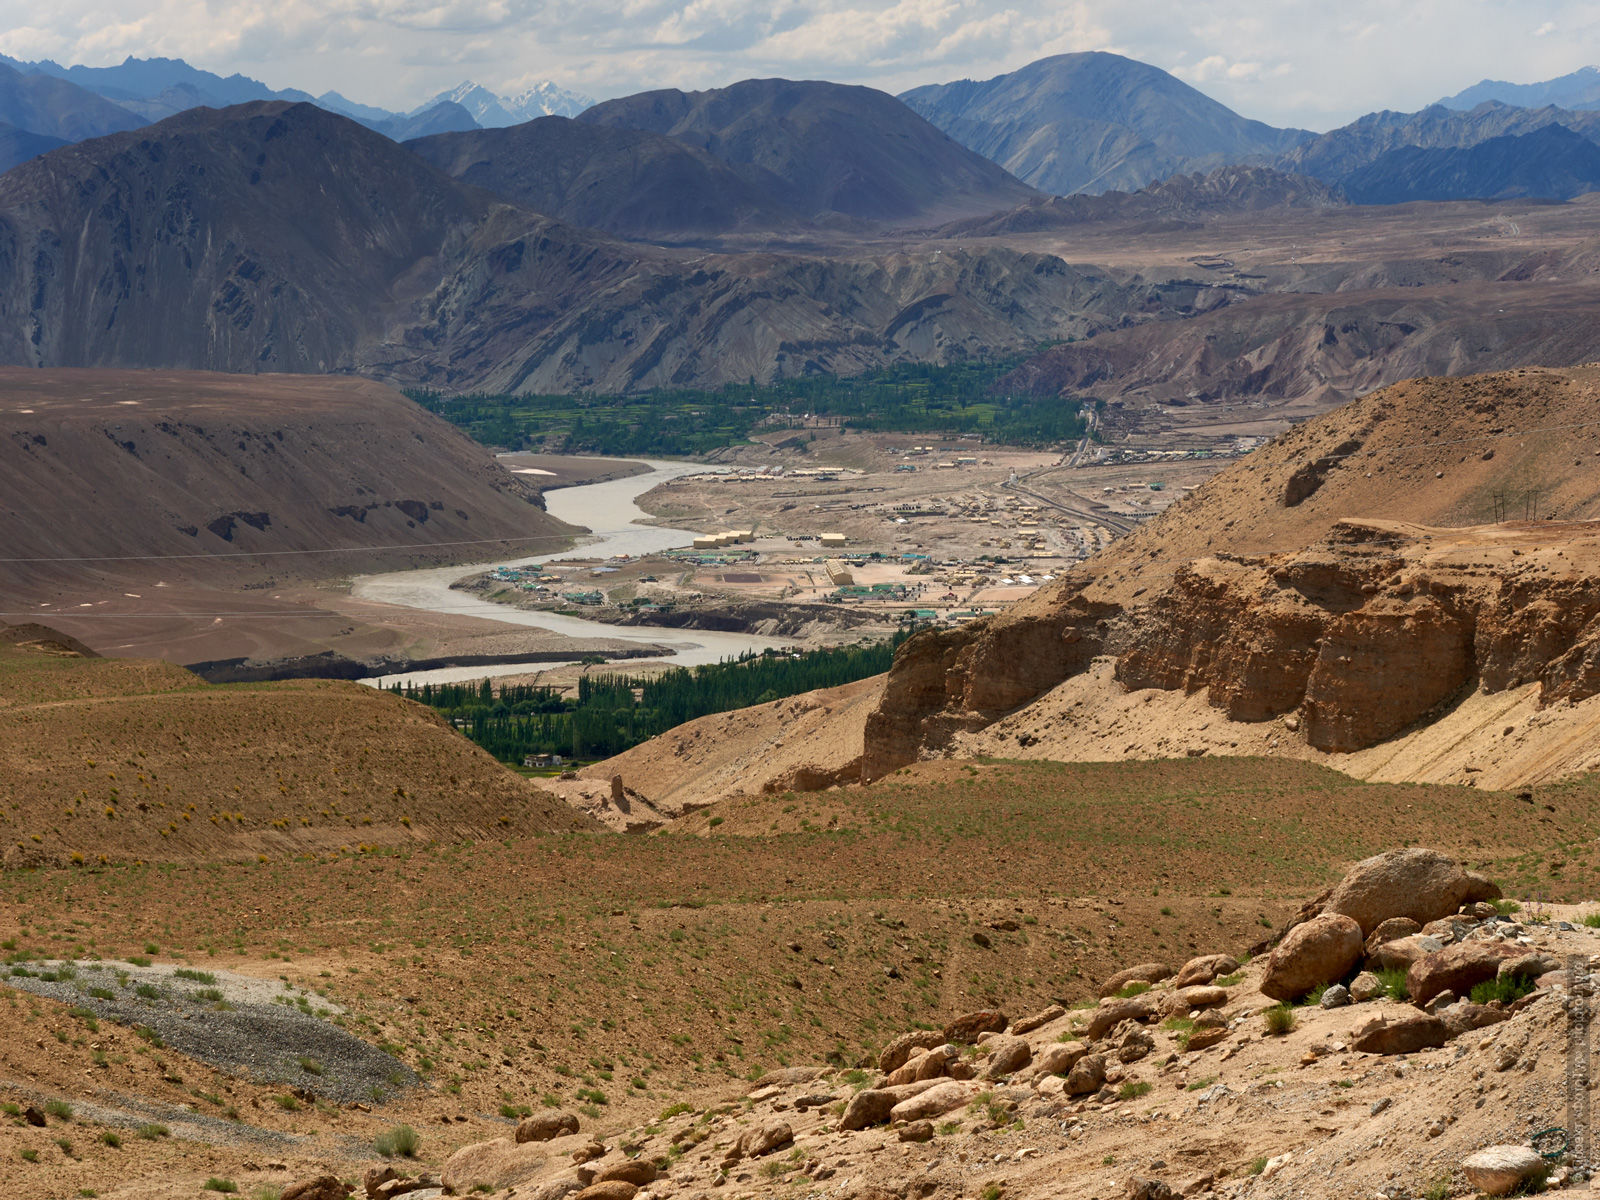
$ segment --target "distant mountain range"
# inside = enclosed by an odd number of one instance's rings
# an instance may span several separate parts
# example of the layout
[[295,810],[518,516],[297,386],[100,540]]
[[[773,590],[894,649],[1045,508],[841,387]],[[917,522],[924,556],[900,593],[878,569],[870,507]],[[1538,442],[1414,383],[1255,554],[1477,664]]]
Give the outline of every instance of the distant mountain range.
[[[896,361],[942,361],[1015,352],[1052,337],[1086,336],[1125,321],[1127,312],[1159,313],[1165,301],[1143,284],[1131,288],[1055,257],[994,245],[812,254],[679,252],[625,242],[549,218],[445,175],[422,157],[351,120],[308,103],[256,102],[224,109],[193,109],[153,125],[58,148],[0,177],[0,362],[19,365],[113,365],[253,371],[344,372],[455,389],[620,391],[655,385],[701,386],[815,371],[850,373]],[[998,197],[1035,195],[995,166],[950,143],[951,190],[908,198],[920,210],[943,209],[969,178],[990,182]],[[593,146],[623,145],[614,129],[592,125],[579,130]],[[867,187],[863,194],[877,206],[894,197]],[[558,134],[573,123],[547,117]],[[794,174],[774,160],[774,178]]]
[[1600,68],[1588,66],[1567,75],[1547,81],[1529,84],[1517,84],[1486,79],[1452,96],[1437,102],[1443,107],[1455,109],[1471,109],[1487,101],[1520,107],[1537,108],[1552,106],[1569,109],[1586,109],[1600,107]]
[[[220,108],[260,100],[307,102],[354,119],[398,141],[441,132],[511,125],[550,114],[575,115],[593,102],[549,82],[541,82],[510,97],[502,97],[470,81],[437,95],[407,112],[395,112],[351,101],[334,90],[315,96],[297,89],[276,89],[239,73],[225,77],[171,58],[130,58],[112,67],[64,66],[48,60],[27,62],[0,55],[0,120],[26,133],[68,142],[135,127],[199,107]],[[13,139],[0,145],[0,171],[28,158],[28,147],[44,143]],[[22,91],[35,98],[30,101],[17,97]]]
[[1160,69],[1115,54],[1092,52],[1053,56],[984,82],[967,80],[913,89],[900,97],[910,107],[964,145],[992,159],[1035,188],[1061,195],[1137,190],[1175,174],[1207,171],[1224,164],[1277,154],[1313,136],[1305,131],[1280,129],[1246,119]]
[[866,87],[761,78],[705,92],[655,91],[600,103],[578,117],[582,123],[639,130],[666,136],[720,159],[767,196],[815,221],[938,222],[1015,206],[1037,198],[1037,193],[988,159],[949,138],[890,95]]
[[502,97],[468,80],[448,91],[440,93],[410,113],[413,117],[443,102],[458,104],[469,112],[478,126],[484,128],[500,128],[519,124],[545,116],[575,116],[595,104],[591,98],[563,89],[548,81],[542,82],[509,97]]

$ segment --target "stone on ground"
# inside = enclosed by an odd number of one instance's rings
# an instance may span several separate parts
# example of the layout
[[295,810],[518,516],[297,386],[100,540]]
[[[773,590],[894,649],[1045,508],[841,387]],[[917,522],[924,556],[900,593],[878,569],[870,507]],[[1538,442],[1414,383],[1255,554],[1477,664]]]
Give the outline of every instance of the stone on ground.
[[1363,948],[1362,930],[1355,919],[1343,914],[1325,913],[1292,928],[1270,957],[1259,989],[1267,996],[1286,1001],[1297,999],[1317,986],[1337,981],[1346,975],[1360,959]]
[[1335,887],[1323,909],[1324,914],[1341,914],[1355,919],[1365,937],[1392,917],[1407,917],[1423,925],[1457,912],[1463,904],[1500,898],[1500,890],[1483,876],[1466,870],[1457,861],[1440,852],[1421,848],[1409,848],[1385,852],[1357,863]]
[[1469,1183],[1484,1194],[1492,1196],[1506,1195],[1543,1177],[1547,1169],[1546,1161],[1528,1146],[1496,1145],[1476,1152],[1463,1160],[1461,1168]]
[[515,1132],[515,1143],[520,1143],[548,1141],[558,1137],[578,1133],[580,1128],[578,1118],[574,1115],[562,1112],[548,1112],[535,1114],[524,1119],[518,1125]]

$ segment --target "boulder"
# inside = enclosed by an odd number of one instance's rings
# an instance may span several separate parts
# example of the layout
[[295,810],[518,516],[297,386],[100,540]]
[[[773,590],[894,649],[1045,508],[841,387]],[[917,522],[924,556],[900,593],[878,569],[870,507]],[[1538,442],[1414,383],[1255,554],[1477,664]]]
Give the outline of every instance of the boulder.
[[[961,1061],[961,1049],[953,1044],[946,1044],[928,1051],[914,1061],[915,1069],[911,1079],[897,1080],[891,1081],[901,1083],[943,1078],[951,1075],[951,1068]],[[911,1067],[913,1063],[908,1063],[906,1067]]]
[[622,1180],[594,1183],[573,1194],[573,1200],[633,1200],[639,1189],[636,1185]]
[[1394,917],[1384,921],[1367,936],[1365,943],[1365,953],[1370,956],[1381,946],[1389,942],[1421,932],[1421,925],[1408,917]]
[[1548,1170],[1548,1164],[1537,1152],[1526,1146],[1496,1145],[1478,1151],[1462,1160],[1462,1171],[1470,1185],[1486,1195],[1493,1196],[1507,1195],[1543,1179]]
[[1337,981],[1350,971],[1360,959],[1363,947],[1362,931],[1355,919],[1343,914],[1325,913],[1293,927],[1275,949],[1268,962],[1260,989],[1266,996],[1285,1001],[1294,1000],[1319,985]]
[[1326,1010],[1347,1006],[1351,1003],[1351,992],[1341,984],[1335,984],[1328,987],[1324,992],[1320,1000],[1320,1007]]
[[1225,954],[1213,954],[1196,957],[1190,960],[1178,971],[1173,985],[1178,988],[1209,984],[1218,977],[1231,974],[1238,969],[1238,962],[1232,957]]
[[1003,1037],[988,1043],[991,1053],[984,1074],[985,1079],[995,1080],[1009,1075],[1029,1065],[1032,1057],[1030,1045],[1023,1037]]
[[570,1159],[576,1164],[583,1164],[603,1157],[608,1152],[608,1148],[602,1143],[596,1140],[591,1140],[590,1142],[573,1151]]
[[887,1122],[895,1105],[936,1085],[938,1081],[926,1081],[898,1086],[864,1090],[853,1097],[841,1118],[840,1129],[847,1132],[859,1130]]
[[1438,1014],[1455,1037],[1465,1033],[1499,1023],[1509,1019],[1512,1014],[1508,1010],[1465,1002],[1459,1002]]
[[1349,995],[1352,1000],[1359,1003],[1374,1000],[1384,993],[1383,983],[1372,972],[1361,972],[1352,982],[1349,987]]
[[878,1069],[886,1074],[893,1072],[905,1063],[914,1051],[931,1049],[947,1042],[943,1032],[936,1030],[919,1030],[901,1034],[888,1044],[880,1054]]
[[976,1043],[980,1034],[987,1032],[1002,1032],[1010,1022],[1005,1014],[998,1010],[980,1010],[965,1014],[957,1018],[945,1027],[940,1042],[954,1042],[968,1044]]
[[1357,863],[1334,888],[1322,913],[1349,916],[1359,925],[1364,939],[1389,918],[1406,917],[1422,924],[1456,913],[1463,904],[1500,898],[1500,890],[1487,879],[1462,867],[1457,861],[1437,851],[1418,847],[1385,852]]
[[343,1184],[336,1176],[324,1175],[290,1184],[281,1194],[283,1200],[344,1200],[354,1191],[353,1187]]
[[655,1181],[658,1174],[657,1170],[650,1162],[642,1160],[634,1160],[616,1163],[601,1169],[595,1174],[594,1183],[618,1181],[626,1182],[642,1187]]
[[793,1142],[793,1133],[790,1125],[785,1121],[773,1119],[748,1129],[741,1135],[736,1145],[739,1154],[745,1158],[761,1157]]
[[1458,996],[1466,996],[1476,984],[1495,978],[1502,962],[1511,957],[1520,955],[1521,951],[1499,943],[1469,942],[1449,946],[1421,958],[1412,964],[1407,973],[1407,987],[1412,1003],[1422,1006],[1439,993],[1449,989]]
[[945,1080],[920,1094],[896,1104],[889,1114],[891,1122],[905,1122],[910,1123],[935,1117],[965,1105],[978,1093],[978,1084],[964,1081]]
[[1229,998],[1229,993],[1225,988],[1213,986],[1196,986],[1184,987],[1176,993],[1183,1008],[1192,1009],[1213,1007],[1226,1004]]
[[1087,1052],[1086,1046],[1082,1042],[1055,1043],[1041,1051],[1034,1064],[1036,1076],[1051,1075],[1066,1075]]
[[531,1180],[542,1172],[548,1160],[548,1153],[545,1147],[537,1143],[517,1144],[510,1138],[499,1138],[490,1141],[463,1146],[446,1160],[442,1173],[442,1184],[462,1195],[482,1186],[497,1191]]
[[898,1140],[902,1142],[923,1143],[933,1140],[935,1132],[932,1122],[925,1120],[921,1120],[906,1125],[898,1131]]
[[1065,1091],[1070,1095],[1085,1095],[1098,1091],[1105,1081],[1106,1065],[1104,1057],[1099,1054],[1089,1054],[1082,1057],[1068,1072]]
[[381,1165],[368,1168],[363,1177],[363,1189],[369,1200],[379,1200],[381,1186],[400,1177],[394,1167],[389,1165]]
[[1123,1021],[1148,1022],[1155,1014],[1155,1007],[1141,996],[1129,999],[1105,1001],[1092,1017],[1085,1031],[1085,1037],[1091,1041],[1097,1040]]
[[1365,1026],[1352,1041],[1352,1047],[1360,1052],[1384,1055],[1406,1054],[1427,1048],[1443,1046],[1454,1036],[1446,1023],[1438,1017],[1418,1012],[1391,1022],[1380,1018]]
[[1014,1021],[1010,1027],[1010,1032],[1014,1035],[1021,1035],[1032,1032],[1051,1022],[1065,1015],[1067,1010],[1059,1005],[1053,1005],[1030,1016]]
[[1116,1054],[1119,1061],[1125,1064],[1130,1064],[1148,1056],[1155,1048],[1154,1038],[1142,1028],[1135,1028],[1125,1036]]
[[1130,1176],[1125,1183],[1123,1193],[1125,1200],[1174,1200],[1174,1193],[1171,1187],[1164,1181],[1152,1178],[1137,1176]]
[[1537,979],[1544,975],[1562,970],[1562,964],[1553,956],[1547,953],[1533,952],[1520,954],[1503,960],[1498,968],[1498,977],[1505,978]]
[[515,1143],[540,1142],[579,1132],[580,1125],[577,1116],[565,1112],[554,1111],[534,1114],[522,1120],[516,1128],[514,1137]]
[[1218,1044],[1227,1038],[1229,1032],[1226,1026],[1216,1026],[1205,1028],[1197,1028],[1191,1031],[1185,1043],[1186,1051],[1196,1052]]
[[790,1067],[777,1069],[767,1072],[750,1084],[752,1090],[767,1086],[778,1086],[782,1087],[798,1085],[812,1082],[830,1073],[829,1067]]
[[1098,994],[1102,998],[1112,996],[1132,983],[1141,983],[1154,984],[1173,975],[1173,970],[1168,964],[1153,962],[1130,967],[1116,973],[1103,983]]
[[1377,971],[1392,970],[1409,970],[1410,966],[1427,955],[1444,949],[1445,943],[1434,937],[1423,934],[1414,934],[1384,943],[1373,950],[1368,956],[1365,964],[1369,970]]

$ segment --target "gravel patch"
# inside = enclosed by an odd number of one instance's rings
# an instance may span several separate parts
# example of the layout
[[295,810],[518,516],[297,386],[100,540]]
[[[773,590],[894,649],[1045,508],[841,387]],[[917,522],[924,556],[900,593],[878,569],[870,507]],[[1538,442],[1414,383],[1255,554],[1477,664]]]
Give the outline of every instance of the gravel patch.
[[418,1076],[403,1063],[332,1023],[328,1018],[345,1012],[341,1006],[289,985],[218,970],[199,971],[170,964],[135,965],[118,962],[71,963],[41,961],[16,964],[0,972],[0,983],[88,1010],[97,1017],[148,1032],[173,1049],[237,1076],[339,1103],[382,1102],[419,1082]]
[[[71,1102],[74,1110],[73,1121],[129,1130],[136,1134],[142,1128],[153,1125],[165,1126],[170,1137],[220,1146],[247,1146],[275,1150],[293,1149],[307,1140],[301,1136],[263,1128],[246,1123],[203,1114],[188,1108],[154,1102],[144,1098],[112,1092],[104,1093],[107,1103],[75,1099]],[[3,1085],[7,1094],[17,1097],[20,1102],[40,1107],[58,1095],[14,1084]]]

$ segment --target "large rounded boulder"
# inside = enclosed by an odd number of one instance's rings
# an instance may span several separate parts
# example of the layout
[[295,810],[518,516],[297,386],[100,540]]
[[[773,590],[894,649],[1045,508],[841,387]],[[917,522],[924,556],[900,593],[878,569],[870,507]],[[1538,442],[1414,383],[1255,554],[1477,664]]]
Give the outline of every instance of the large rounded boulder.
[[1437,850],[1410,848],[1385,852],[1357,863],[1335,888],[1321,911],[1325,914],[1341,914],[1356,920],[1364,937],[1392,918],[1407,917],[1422,926],[1456,912],[1463,904],[1500,898],[1500,889],[1485,877],[1464,868],[1455,860]]
[[1363,952],[1362,930],[1355,920],[1342,914],[1324,913],[1291,929],[1269,959],[1260,990],[1272,998],[1287,1001],[1296,999],[1318,986],[1339,981],[1356,966]]

